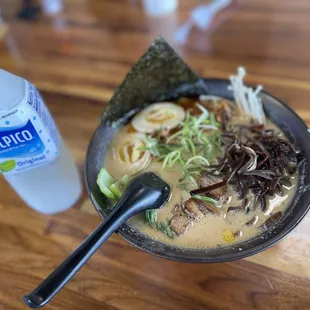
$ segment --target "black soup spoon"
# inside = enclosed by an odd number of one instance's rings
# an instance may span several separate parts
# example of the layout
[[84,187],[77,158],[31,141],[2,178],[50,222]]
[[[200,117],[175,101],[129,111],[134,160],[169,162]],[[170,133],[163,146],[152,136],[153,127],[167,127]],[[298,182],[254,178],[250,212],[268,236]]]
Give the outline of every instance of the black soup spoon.
[[146,172],[133,179],[129,184],[121,198],[112,211],[104,220],[82,244],[60,265],[32,292],[24,297],[24,302],[31,308],[40,308],[50,301],[65,285],[112,234],[125,222],[134,215],[142,211],[161,208],[170,198],[170,186],[155,174],[151,172]]

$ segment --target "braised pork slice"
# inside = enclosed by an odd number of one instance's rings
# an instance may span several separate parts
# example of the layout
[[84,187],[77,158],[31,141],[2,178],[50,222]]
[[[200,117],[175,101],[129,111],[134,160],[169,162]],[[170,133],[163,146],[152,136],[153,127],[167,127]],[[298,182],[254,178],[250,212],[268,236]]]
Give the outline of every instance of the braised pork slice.
[[191,198],[184,202],[184,210],[188,215],[192,217],[196,220],[198,220],[202,218],[204,214],[202,212],[204,208],[202,205],[202,201],[201,201],[197,199]]
[[184,210],[185,212],[196,220],[198,220],[202,218],[205,214],[210,213],[215,214],[213,215],[219,216],[220,214],[220,210],[210,202],[204,201],[195,198],[191,198],[184,202]]
[[[214,178],[208,175],[204,175],[198,180],[198,184],[200,188],[204,188],[216,183],[223,181],[216,178]],[[227,190],[227,186],[225,185],[223,186],[218,188],[210,191],[209,193],[216,199],[219,199],[224,200],[225,197],[226,199]]]
[[208,212],[213,214],[217,216],[220,216],[221,212],[215,205],[210,202],[203,202],[207,211]]
[[181,215],[176,215],[172,217],[169,224],[172,231],[178,235],[179,235],[185,232],[192,223],[192,221],[184,215],[180,214]]
[[203,96],[200,96],[200,100],[202,104],[206,107],[209,112],[213,112],[216,120],[221,123],[225,121],[226,122],[230,120],[233,114],[233,110],[231,104],[228,100],[222,99],[213,100]]

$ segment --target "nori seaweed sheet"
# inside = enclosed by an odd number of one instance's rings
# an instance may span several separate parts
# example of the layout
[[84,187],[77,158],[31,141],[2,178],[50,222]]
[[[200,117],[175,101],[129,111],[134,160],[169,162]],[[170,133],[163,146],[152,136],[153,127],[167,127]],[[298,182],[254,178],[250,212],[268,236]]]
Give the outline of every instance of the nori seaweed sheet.
[[148,50],[132,68],[109,102],[101,117],[103,124],[109,126],[113,125],[116,126],[146,106],[151,103],[163,101],[180,97],[201,94],[207,94],[208,90],[205,84],[189,67],[177,54],[173,49],[162,37],[157,37]]

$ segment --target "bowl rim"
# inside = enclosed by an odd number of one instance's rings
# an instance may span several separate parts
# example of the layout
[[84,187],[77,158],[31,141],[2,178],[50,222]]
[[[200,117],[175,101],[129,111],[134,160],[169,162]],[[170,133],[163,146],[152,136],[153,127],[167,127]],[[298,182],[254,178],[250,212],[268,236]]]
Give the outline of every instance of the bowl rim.
[[[275,245],[289,234],[293,229],[297,227],[304,218],[310,209],[310,200],[309,203],[297,220],[292,222],[288,229],[283,230],[279,233],[266,241],[265,243],[240,251],[228,254],[224,254],[219,257],[208,256],[204,257],[185,257],[174,255],[170,255],[164,252],[155,252],[136,243],[134,238],[123,231],[121,227],[115,232],[117,234],[128,243],[145,252],[155,256],[179,262],[194,263],[216,263],[233,261],[251,256],[259,253]],[[89,152],[89,149],[95,134],[94,134],[91,139],[88,147],[84,163],[84,175],[85,185],[90,199],[95,209],[101,218],[104,219],[103,215],[97,202],[91,192],[88,181],[86,164]],[[310,139],[310,130],[303,120],[291,107],[280,99],[270,94],[269,92],[263,90],[260,92],[270,97],[278,103],[283,106],[298,119],[300,123],[308,134]],[[204,82],[213,82],[226,83],[230,81],[228,79],[207,77],[209,78],[203,78]],[[200,248],[196,251],[208,250],[208,248]],[[162,242],[155,240],[153,241],[157,243],[162,243]],[[238,247],[238,243],[234,245]],[[192,251],[196,249],[188,249]],[[99,126],[96,130],[100,127],[100,123]],[[250,239],[246,241],[252,240]]]

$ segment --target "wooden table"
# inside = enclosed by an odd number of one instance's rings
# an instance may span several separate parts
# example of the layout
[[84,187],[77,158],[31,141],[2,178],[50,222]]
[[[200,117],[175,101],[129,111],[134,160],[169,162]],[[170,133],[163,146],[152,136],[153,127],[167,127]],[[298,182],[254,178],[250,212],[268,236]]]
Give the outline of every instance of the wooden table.
[[[225,78],[241,64],[249,71],[248,82],[264,84],[265,89],[286,101],[310,124],[309,100],[310,96],[310,0],[268,0],[234,1],[232,5],[217,16],[209,29],[205,31],[193,28],[184,46],[179,46],[174,40],[174,33],[187,18],[190,10],[203,1],[193,0],[180,0],[181,4],[177,12],[163,17],[151,17],[146,15],[136,1],[114,0],[64,0],[64,11],[54,16],[45,16],[34,22],[18,21],[14,17],[20,1],[0,0],[0,6],[3,17],[8,21],[9,31],[0,48],[0,67],[29,79],[40,89],[61,130],[82,172],[83,162],[87,145],[104,106],[131,66],[140,56],[158,33],[162,33],[199,75]],[[124,310],[165,309],[169,310],[206,309],[264,309],[277,310],[310,309],[310,217],[308,217],[284,240],[269,250],[249,258],[234,262],[208,265],[178,263],[157,258],[142,252],[131,246],[114,235],[54,300],[45,309]],[[55,216],[42,216],[28,208],[1,178],[0,215],[0,309],[27,309],[21,300],[23,295],[31,290],[63,260],[99,223],[100,219],[94,212],[86,193],[75,207],[69,211]]]

